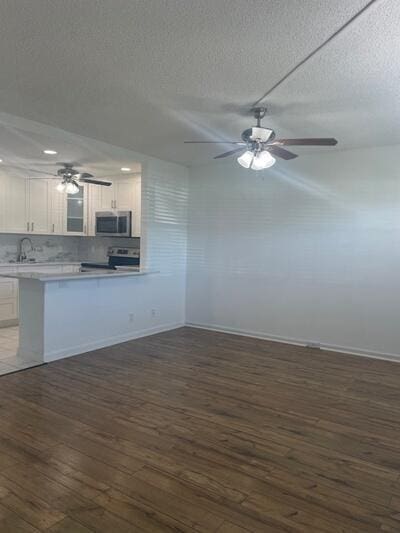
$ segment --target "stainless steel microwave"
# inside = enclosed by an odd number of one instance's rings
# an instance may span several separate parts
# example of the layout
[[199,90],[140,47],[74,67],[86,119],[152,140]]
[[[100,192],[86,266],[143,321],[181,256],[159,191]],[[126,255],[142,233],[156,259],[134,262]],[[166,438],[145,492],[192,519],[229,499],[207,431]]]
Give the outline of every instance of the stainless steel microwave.
[[98,211],[95,215],[95,231],[96,235],[101,236],[131,237],[132,215],[132,211]]

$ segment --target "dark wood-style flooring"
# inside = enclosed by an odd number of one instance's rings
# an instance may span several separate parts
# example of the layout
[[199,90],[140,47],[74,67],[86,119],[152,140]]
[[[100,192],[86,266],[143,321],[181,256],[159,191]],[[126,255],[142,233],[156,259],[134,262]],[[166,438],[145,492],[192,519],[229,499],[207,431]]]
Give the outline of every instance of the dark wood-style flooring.
[[400,532],[400,364],[315,350],[201,330],[182,328],[0,378],[0,532],[117,533],[129,532],[211,532],[226,533],[299,531],[304,532]]

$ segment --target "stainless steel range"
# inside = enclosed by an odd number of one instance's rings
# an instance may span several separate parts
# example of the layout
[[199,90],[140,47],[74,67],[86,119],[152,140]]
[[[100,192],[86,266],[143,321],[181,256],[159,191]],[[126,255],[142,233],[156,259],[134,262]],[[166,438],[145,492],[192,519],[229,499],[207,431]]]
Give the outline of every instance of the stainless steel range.
[[102,269],[111,270],[138,270],[140,267],[140,251],[138,248],[122,247],[110,247],[107,252],[108,262],[81,262],[81,272],[88,272]]

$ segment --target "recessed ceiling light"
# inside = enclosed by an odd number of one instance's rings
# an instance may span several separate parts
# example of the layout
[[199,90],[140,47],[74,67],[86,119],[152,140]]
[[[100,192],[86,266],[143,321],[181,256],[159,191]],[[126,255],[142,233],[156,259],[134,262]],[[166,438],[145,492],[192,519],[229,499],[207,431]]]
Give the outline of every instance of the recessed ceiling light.
[[58,152],[53,150],[47,149],[42,151],[44,152],[43,153],[47,155],[57,155]]
[[0,158],[0,163],[3,162],[2,158],[1,160]]
[[131,168],[127,167],[121,167],[121,168],[120,170],[124,172],[130,172],[131,170]]

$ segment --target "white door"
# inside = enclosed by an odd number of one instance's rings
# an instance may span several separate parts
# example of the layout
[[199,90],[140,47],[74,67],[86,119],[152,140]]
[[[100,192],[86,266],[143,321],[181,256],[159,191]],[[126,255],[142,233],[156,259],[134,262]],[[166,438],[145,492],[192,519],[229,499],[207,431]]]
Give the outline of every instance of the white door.
[[12,177],[6,176],[3,181],[5,198],[4,205],[4,231],[11,233],[25,233],[28,231],[27,200],[27,180],[23,178]]
[[48,186],[48,179],[44,178],[32,178],[28,180],[28,203],[29,207],[28,212],[28,221],[30,224],[30,232],[37,234],[47,234],[51,232],[50,221],[50,208]]

